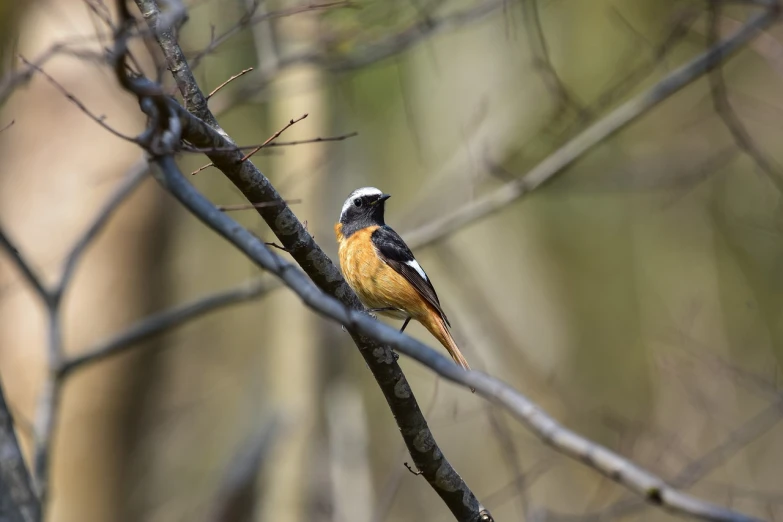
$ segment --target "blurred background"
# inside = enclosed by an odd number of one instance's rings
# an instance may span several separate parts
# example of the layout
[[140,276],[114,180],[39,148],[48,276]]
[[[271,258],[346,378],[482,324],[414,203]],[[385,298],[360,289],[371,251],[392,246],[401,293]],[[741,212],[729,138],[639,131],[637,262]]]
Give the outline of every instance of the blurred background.
[[[747,131],[754,155],[742,151],[716,108],[708,77],[701,78],[606,140],[544,186],[488,217],[414,251],[435,285],[470,364],[513,385],[570,427],[697,495],[769,521],[783,516],[783,393],[778,382],[783,351],[783,225],[778,162],[783,154],[783,33],[773,26],[723,67],[729,103]],[[354,188],[371,185],[390,193],[386,222],[404,235],[521,176],[586,127],[706,48],[710,33],[705,3],[675,0],[358,0],[347,2],[192,0],[180,40],[204,92],[253,66],[209,100],[222,125],[239,144],[259,144],[295,117],[310,115],[280,136],[285,141],[359,133],[343,141],[264,149],[253,160],[282,193],[321,246],[337,261],[333,227],[344,199]],[[239,520],[379,522],[454,519],[426,482],[403,467],[410,460],[382,395],[346,332],[309,311],[282,287],[247,303],[222,309],[72,375],[66,384],[53,459],[50,521],[207,520],[227,474],[260,431],[269,437],[259,479]],[[126,172],[143,157],[139,148],[110,135],[36,73],[1,102],[0,154],[0,223],[39,272],[54,282],[67,251]],[[124,330],[146,315],[262,277],[258,269],[184,210],[149,178],[121,208],[81,262],[63,306],[66,352],[76,355]],[[403,356],[402,364],[443,452],[497,520],[569,521],[667,520],[670,514],[636,503],[628,492],[546,447],[503,412]],[[74,46],[46,61],[43,68],[108,124],[131,135],[145,125],[135,100],[123,92],[99,55],[111,34],[104,21],[114,13],[99,0],[0,0],[0,40],[3,74],[20,70],[18,55],[36,59],[60,41]],[[0,258],[0,377],[24,449],[29,457],[37,398],[46,375],[46,324],[42,304],[3,254]],[[240,204],[244,198],[216,169],[206,169],[189,179],[216,204]],[[734,32],[755,8],[727,3],[716,24],[721,37]],[[253,209],[231,214],[267,242],[275,239]],[[152,76],[159,57],[139,40],[132,51]],[[180,158],[185,174],[207,162],[200,154]],[[436,343],[419,324],[406,330],[433,347]]]

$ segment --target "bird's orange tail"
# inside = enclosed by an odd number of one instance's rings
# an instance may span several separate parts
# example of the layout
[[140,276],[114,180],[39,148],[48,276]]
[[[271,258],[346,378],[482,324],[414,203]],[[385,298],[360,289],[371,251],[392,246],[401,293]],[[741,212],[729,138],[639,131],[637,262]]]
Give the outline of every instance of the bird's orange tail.
[[470,370],[470,366],[455,342],[442,318],[432,313],[427,315],[426,319],[421,322],[425,327],[447,350],[452,357],[454,361],[466,370]]

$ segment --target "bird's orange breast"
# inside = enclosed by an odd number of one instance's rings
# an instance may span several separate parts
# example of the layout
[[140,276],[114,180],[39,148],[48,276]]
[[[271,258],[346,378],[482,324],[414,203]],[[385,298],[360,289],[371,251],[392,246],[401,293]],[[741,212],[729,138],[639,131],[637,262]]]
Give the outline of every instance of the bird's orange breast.
[[371,239],[372,234],[379,226],[371,226],[360,230],[345,238],[342,233],[342,226],[338,223],[335,227],[341,269],[346,280],[366,307],[375,309],[386,308],[394,308],[405,312],[401,314],[387,314],[399,317],[409,316],[417,318],[427,314],[429,306],[414,287],[402,276],[380,259]]

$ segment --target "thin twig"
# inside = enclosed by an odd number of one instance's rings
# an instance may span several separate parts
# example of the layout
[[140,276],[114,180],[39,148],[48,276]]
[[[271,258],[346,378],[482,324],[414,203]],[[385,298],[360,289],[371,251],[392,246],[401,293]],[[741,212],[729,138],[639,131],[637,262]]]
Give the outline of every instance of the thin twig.
[[38,295],[46,304],[49,300],[49,291],[45,288],[44,284],[15,245],[5,233],[2,226],[0,226],[0,245],[6,252],[27,281],[33,288]]
[[323,138],[319,137],[310,139],[282,142],[273,142],[266,145],[266,148],[276,147],[291,146],[316,143],[329,142],[336,142],[341,141],[358,136],[358,132],[355,131],[350,133],[337,136]]
[[264,242],[265,245],[268,246],[272,247],[285,252],[290,253],[290,250],[274,242]]
[[246,161],[256,153],[263,148],[280,136],[283,132],[295,124],[299,122],[308,117],[308,113],[306,113],[300,117],[296,119],[292,119],[283,127],[270,137],[262,144],[252,150],[240,159],[240,163]]
[[415,476],[419,476],[423,474],[423,472],[415,470],[407,463],[409,462],[403,462],[403,464],[408,471]]
[[96,115],[89,110],[81,101],[39,66],[29,61],[20,54],[20,59],[29,67],[41,74],[53,86],[64,96],[81,110],[85,114],[105,129],[115,136],[127,141],[135,143],[135,138],[124,134],[116,130],[105,122],[105,117]]
[[[264,144],[262,148],[278,147],[327,142],[339,142],[359,135],[357,131],[345,134],[329,137],[319,137],[301,140],[282,142],[273,142]],[[260,145],[244,145],[246,146],[200,148],[189,146],[183,147],[184,152],[202,153],[239,151],[260,148]],[[201,167],[197,172],[214,165],[211,164]]]
[[4,132],[15,124],[15,120],[11,120],[8,124],[1,128],[0,129],[0,133]]
[[234,80],[254,70],[253,66],[245,69],[238,73],[232,76],[225,81],[219,85],[212,91],[206,97],[207,101],[218,92],[227,85]]
[[[13,70],[0,78],[0,106],[2,106],[7,99],[17,88],[26,83],[33,77],[35,70],[32,66],[28,66],[23,70]],[[81,36],[77,42],[60,42],[53,45],[39,55],[33,62],[40,67],[62,51],[69,48],[73,43],[84,43],[85,39]]]
[[[308,114],[305,114],[296,119],[292,119],[284,126],[266,140],[265,142],[258,146],[253,147],[251,151],[238,160],[241,163],[246,161],[260,150],[268,145],[290,127],[308,117]],[[212,162],[197,169],[190,174],[194,175],[214,165]],[[232,150],[242,150],[239,148],[229,149]]]

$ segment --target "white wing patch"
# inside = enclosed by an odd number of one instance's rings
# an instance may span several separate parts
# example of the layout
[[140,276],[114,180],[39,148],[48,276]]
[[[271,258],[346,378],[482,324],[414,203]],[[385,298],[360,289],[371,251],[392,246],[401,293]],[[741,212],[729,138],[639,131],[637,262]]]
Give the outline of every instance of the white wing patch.
[[353,191],[345,201],[341,211],[340,220],[346,211],[352,204],[353,199],[357,197],[362,197],[372,195],[383,195],[382,191],[374,187],[363,187]]
[[404,264],[406,264],[416,270],[424,279],[424,280],[428,281],[428,278],[426,274],[422,268],[419,264],[415,259],[408,261]]

